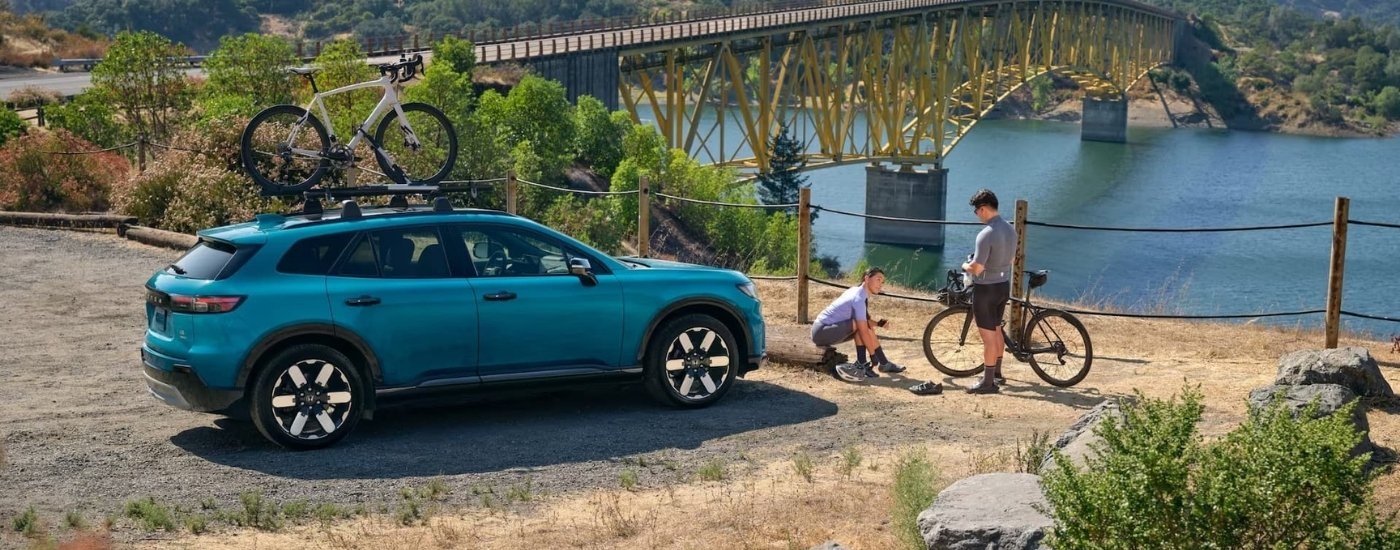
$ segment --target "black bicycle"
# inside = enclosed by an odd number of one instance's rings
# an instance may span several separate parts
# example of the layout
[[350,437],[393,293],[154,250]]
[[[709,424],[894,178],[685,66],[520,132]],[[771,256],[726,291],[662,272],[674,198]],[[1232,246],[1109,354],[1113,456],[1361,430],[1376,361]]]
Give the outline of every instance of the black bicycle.
[[[1041,270],[1025,274],[1031,278],[1025,299],[1011,299],[1025,307],[1022,325],[1014,328],[1014,335],[1008,332],[1006,324],[1001,327],[1008,352],[1019,361],[1028,363],[1037,375],[1050,384],[1061,387],[1073,386],[1086,378],[1092,363],[1093,355],[1090,337],[1082,323],[1067,311],[1033,305],[1030,299],[1031,290],[1044,285],[1048,279],[1048,271]],[[972,290],[961,271],[948,270],[948,284],[936,294],[940,302],[948,307],[931,318],[924,333],[923,344],[926,358],[940,372],[953,377],[966,377],[981,373],[983,369],[983,346],[975,328],[971,306]]]

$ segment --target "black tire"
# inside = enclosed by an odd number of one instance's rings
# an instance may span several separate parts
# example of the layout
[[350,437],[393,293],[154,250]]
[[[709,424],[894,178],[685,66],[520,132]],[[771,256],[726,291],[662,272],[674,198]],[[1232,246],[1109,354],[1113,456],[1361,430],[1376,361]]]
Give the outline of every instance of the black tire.
[[[298,194],[315,186],[325,175],[329,167],[328,155],[330,143],[328,133],[322,122],[316,116],[309,116],[305,109],[292,105],[275,105],[260,112],[251,119],[240,137],[240,161],[249,175],[263,190],[265,194],[278,195]],[[290,151],[294,145],[298,149],[315,153],[294,154]],[[299,132],[294,144],[290,143],[293,131],[299,125]]]
[[1059,387],[1070,387],[1082,381],[1089,373],[1093,358],[1092,345],[1086,329],[1078,319],[1067,313],[1056,310],[1044,310],[1033,316],[1021,341],[1029,355],[1029,363],[1036,374],[1046,382]]
[[361,369],[335,348],[317,344],[303,344],[286,349],[265,362],[254,379],[250,394],[250,415],[259,432],[272,442],[291,450],[307,450],[328,447],[346,437],[356,426],[364,413],[368,389]]
[[929,322],[924,332],[923,347],[926,358],[940,372],[953,377],[968,377],[983,371],[983,346],[975,324],[971,322],[972,313],[970,308],[965,306],[955,306],[936,314]]
[[648,393],[665,405],[689,408],[705,407],[718,401],[733,385],[741,360],[739,344],[728,328],[714,317],[702,314],[691,314],[665,322],[651,339],[644,360],[644,377]]
[[[419,142],[419,148],[411,147],[395,113],[391,111],[382,118],[375,133],[375,141],[387,151],[402,172],[402,181],[396,183],[429,185],[438,183],[448,175],[454,166],[458,150],[457,136],[450,122],[442,112],[433,106],[422,103],[405,103],[401,108]],[[398,173],[383,156],[376,155],[376,159],[384,173],[394,181]]]

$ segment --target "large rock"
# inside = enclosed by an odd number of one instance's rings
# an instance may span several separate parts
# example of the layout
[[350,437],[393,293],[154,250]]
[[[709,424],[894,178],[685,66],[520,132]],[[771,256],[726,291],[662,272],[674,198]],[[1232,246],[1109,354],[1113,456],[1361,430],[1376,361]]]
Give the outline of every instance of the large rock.
[[1123,414],[1118,402],[1113,400],[1105,400],[1083,415],[1063,433],[1058,438],[1044,456],[1040,467],[1042,472],[1054,466],[1053,454],[1057,450],[1064,454],[1076,467],[1083,468],[1088,458],[1096,453],[1093,446],[1102,440],[1094,431],[1105,419],[1111,417],[1121,421]]
[[[1258,388],[1250,392],[1248,400],[1251,410],[1258,410],[1266,407],[1276,399],[1281,400],[1284,407],[1288,409],[1294,418],[1299,418],[1305,409],[1313,403],[1318,404],[1312,418],[1320,418],[1332,415],[1346,405],[1357,399],[1357,394],[1348,387],[1336,384],[1309,384],[1307,385],[1275,385]],[[1369,437],[1369,426],[1363,405],[1359,404],[1352,409],[1351,418],[1358,431],[1363,432],[1363,438],[1352,451],[1353,456],[1376,449]]]
[[1347,347],[1334,349],[1297,351],[1287,354],[1280,359],[1276,385],[1305,385],[1334,384],[1347,387],[1357,395],[1368,397],[1391,397],[1395,395],[1390,385],[1382,375],[1376,362],[1365,347]]
[[928,548],[932,550],[1045,549],[1042,541],[1054,522],[1042,510],[1049,510],[1049,504],[1042,491],[1039,476],[1027,474],[995,473],[974,476],[958,481],[939,493],[933,504],[918,516],[918,526]]

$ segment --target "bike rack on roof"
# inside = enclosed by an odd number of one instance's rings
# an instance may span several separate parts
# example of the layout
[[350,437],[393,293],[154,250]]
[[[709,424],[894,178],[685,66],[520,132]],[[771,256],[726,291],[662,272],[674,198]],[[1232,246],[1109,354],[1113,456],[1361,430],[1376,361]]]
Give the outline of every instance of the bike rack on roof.
[[[311,189],[300,193],[304,198],[302,214],[318,216],[324,212],[322,201],[341,201],[344,206],[341,217],[359,217],[359,205],[353,199],[358,197],[391,196],[388,207],[393,208],[408,208],[407,195],[423,195],[432,202],[432,209],[436,212],[448,212],[454,210],[444,194],[449,193],[468,192],[474,195],[479,191],[481,184],[453,185],[427,185],[381,184],[355,187]],[[290,195],[262,192],[263,197],[282,197]]]

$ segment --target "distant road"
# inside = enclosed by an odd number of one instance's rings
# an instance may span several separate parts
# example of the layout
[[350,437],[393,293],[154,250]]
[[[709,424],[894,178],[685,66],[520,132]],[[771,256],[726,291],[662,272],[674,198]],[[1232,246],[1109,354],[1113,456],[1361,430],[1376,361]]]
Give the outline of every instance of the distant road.
[[50,90],[65,96],[73,96],[91,86],[91,75],[87,73],[47,73],[35,71],[28,72],[0,74],[0,98],[9,98],[12,92],[18,89],[26,87],[33,87]]
[[[54,73],[36,71],[0,72],[0,100],[9,98],[13,91],[26,87],[33,87],[50,90],[66,97],[76,95],[91,86],[91,74],[86,72]],[[398,61],[398,55],[369,58],[368,62],[373,65]],[[186,71],[191,75],[203,75],[202,69],[194,68]],[[431,52],[424,52],[425,61],[431,58]]]

